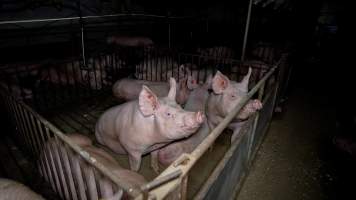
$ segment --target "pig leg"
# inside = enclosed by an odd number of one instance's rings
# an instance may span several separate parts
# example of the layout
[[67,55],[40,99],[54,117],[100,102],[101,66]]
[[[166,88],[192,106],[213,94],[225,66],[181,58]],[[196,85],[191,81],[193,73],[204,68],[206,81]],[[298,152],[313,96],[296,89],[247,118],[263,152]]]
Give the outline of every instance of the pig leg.
[[130,152],[129,155],[129,159],[130,169],[134,171],[138,171],[140,169],[141,159],[141,153],[137,152]]
[[150,153],[151,159],[151,168],[158,174],[159,174],[159,170],[158,159],[158,151],[156,150],[157,151],[153,151]]
[[122,145],[121,144],[121,143],[116,140],[116,139],[108,137],[98,137],[98,136],[96,137],[99,143],[103,145],[108,147],[116,153],[121,154],[126,154],[126,152]]
[[231,144],[233,144],[238,138],[240,131],[242,127],[245,122],[239,122],[237,123],[233,123],[228,126],[233,129],[233,133],[231,137]]
[[262,109],[262,104],[260,100],[256,99],[254,100],[250,100],[242,109],[238,115],[238,118],[241,119],[246,119],[248,118],[258,110]]

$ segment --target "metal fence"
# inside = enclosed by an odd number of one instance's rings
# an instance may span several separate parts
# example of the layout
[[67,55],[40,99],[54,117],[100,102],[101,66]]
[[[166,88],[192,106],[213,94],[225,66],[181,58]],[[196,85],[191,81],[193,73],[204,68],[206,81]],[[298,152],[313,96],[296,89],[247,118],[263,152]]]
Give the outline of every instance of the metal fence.
[[[35,78],[43,77],[39,73],[42,69],[50,75],[52,68],[54,73],[48,79],[42,78],[45,84],[32,88],[33,97],[29,99],[24,98],[25,88],[18,85],[21,98],[16,97],[13,89],[8,83],[2,85],[5,90],[1,90],[1,101],[11,118],[17,134],[22,138],[29,150],[41,173],[63,199],[94,199],[103,198],[99,183],[105,178],[113,184],[113,192],[117,194],[121,189],[131,197],[138,199],[152,197],[157,199],[170,198],[186,199],[187,186],[190,170],[202,156],[250,98],[257,95],[263,103],[264,108],[256,115],[250,118],[245,124],[237,141],[233,143],[195,196],[198,199],[211,199],[232,197],[241,184],[235,185],[242,180],[246,173],[256,150],[267,129],[272,116],[281,74],[280,68],[285,60],[284,56],[275,66],[246,64],[236,60],[198,55],[183,54],[172,51],[164,51],[148,50],[132,51],[132,55],[124,54],[117,48],[113,53],[94,56],[89,59],[93,65],[87,69],[81,68],[80,61],[65,62],[57,67],[26,67],[23,73],[31,74],[30,72],[36,71]],[[168,72],[176,67],[175,63],[179,66],[183,65],[185,69],[190,69],[190,73],[197,69],[204,80],[209,72],[214,73],[217,69],[223,72],[233,79],[238,81],[250,65],[256,73],[252,81],[254,86],[248,94],[235,108],[192,153],[183,155],[179,158],[152,182],[140,187],[130,185],[118,177],[67,138],[58,128],[38,113],[53,107],[53,105],[65,107],[74,100],[82,100],[107,92],[115,79],[129,75],[137,78],[163,81],[170,76]],[[18,73],[19,67],[15,71],[11,68],[1,68],[2,74],[9,79],[9,73],[16,77],[22,74]],[[73,80],[68,77],[68,68],[74,75]],[[86,166],[78,165],[80,158],[85,162]],[[94,74],[90,75],[84,70],[92,70]],[[40,106],[44,103],[47,103],[46,109]],[[75,70],[80,71],[77,78]],[[83,78],[86,72],[88,79]],[[103,85],[98,87],[99,82]],[[136,58],[132,62],[131,58]],[[145,78],[142,73],[146,73]],[[162,71],[153,71],[158,69]]]

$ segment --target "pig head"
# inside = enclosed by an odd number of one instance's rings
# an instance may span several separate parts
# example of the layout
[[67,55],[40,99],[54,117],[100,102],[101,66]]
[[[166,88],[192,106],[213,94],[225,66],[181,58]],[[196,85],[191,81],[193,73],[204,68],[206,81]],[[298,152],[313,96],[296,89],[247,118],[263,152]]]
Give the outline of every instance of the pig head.
[[[210,132],[210,130],[206,120],[205,119],[201,127],[197,131],[197,132],[193,134],[189,137],[172,143],[158,150],[158,159],[161,164],[165,165],[169,165],[175,160],[183,153],[191,153],[205,138]],[[201,84],[197,85],[195,89],[191,92],[185,105],[185,109],[191,111],[203,111],[205,116],[205,111],[207,100],[209,96],[208,90],[211,86],[211,81],[212,77],[210,75],[207,79],[205,84]]]
[[[221,73],[218,70],[213,79],[212,84],[213,93],[210,94],[208,102],[208,110],[207,114],[208,118],[208,122],[211,129],[214,129],[233,109],[240,101],[241,103],[242,98],[246,96],[248,92],[248,85],[252,70],[250,67],[246,76],[243,78],[241,82],[237,82],[229,80],[230,79]],[[258,110],[262,109],[262,103],[258,100],[250,100],[241,111],[237,115],[231,124],[234,124],[233,127],[240,127],[242,126],[237,126],[233,123],[239,123],[239,121],[246,119]],[[238,130],[234,130],[236,133],[233,134],[232,141],[237,137]]]

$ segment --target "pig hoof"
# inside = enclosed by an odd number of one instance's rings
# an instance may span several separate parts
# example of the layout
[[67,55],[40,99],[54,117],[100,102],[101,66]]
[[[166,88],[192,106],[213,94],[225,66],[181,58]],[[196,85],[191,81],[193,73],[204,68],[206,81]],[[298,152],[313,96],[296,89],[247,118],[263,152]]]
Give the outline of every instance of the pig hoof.
[[253,101],[253,108],[257,110],[263,109],[262,108],[263,106],[261,101],[257,99]]

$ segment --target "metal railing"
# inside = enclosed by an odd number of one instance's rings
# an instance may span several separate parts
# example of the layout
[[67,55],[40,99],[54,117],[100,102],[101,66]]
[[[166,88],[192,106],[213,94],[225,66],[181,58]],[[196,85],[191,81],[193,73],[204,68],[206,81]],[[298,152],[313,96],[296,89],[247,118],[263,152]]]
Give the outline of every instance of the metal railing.
[[[266,130],[273,112],[274,103],[279,86],[277,70],[283,61],[283,57],[279,62],[268,71],[256,84],[251,90],[235,107],[224,119],[192,153],[182,155],[152,182],[140,187],[131,185],[118,177],[65,136],[60,130],[26,104],[14,98],[5,91],[0,91],[0,96],[3,103],[13,121],[16,133],[20,134],[38,165],[41,173],[52,186],[55,191],[58,192],[63,199],[92,199],[93,197],[101,197],[100,184],[100,177],[104,177],[110,180],[115,186],[115,191],[123,190],[131,197],[136,199],[149,198],[163,199],[174,193],[181,199],[185,199],[187,194],[187,188],[190,170],[209,148],[220,135],[230,122],[247,102],[257,93],[259,98],[267,108],[261,111],[266,113],[261,113],[251,117],[240,137],[235,143],[231,144],[230,148],[225,154],[196,196],[198,199],[213,194],[220,194],[218,191],[212,192],[221,175],[227,172],[226,166],[230,166],[234,158],[235,154],[239,151],[244,152],[241,159],[241,163],[234,164],[233,170],[236,166],[244,165],[245,167],[238,169],[239,173],[246,171],[246,166],[248,166],[258,145],[256,147],[256,141],[260,141],[262,136]],[[76,159],[69,159],[73,157],[81,158],[90,166],[88,171],[82,167],[76,168],[81,170],[79,174],[91,174],[93,183],[81,176],[73,176],[73,167],[78,165]],[[232,60],[227,66],[232,66],[242,62]],[[188,57],[187,54],[181,54],[179,59],[185,60],[184,56]],[[273,74],[275,79],[274,83],[270,85],[269,81],[273,78]],[[191,59],[200,58],[195,55],[189,55]],[[62,146],[58,151],[53,145]],[[48,150],[43,153],[46,148],[49,144]],[[199,59],[203,63],[203,57]],[[232,176],[240,179],[240,176]],[[47,141],[55,141],[52,143]],[[92,190],[87,188],[95,188]]]

